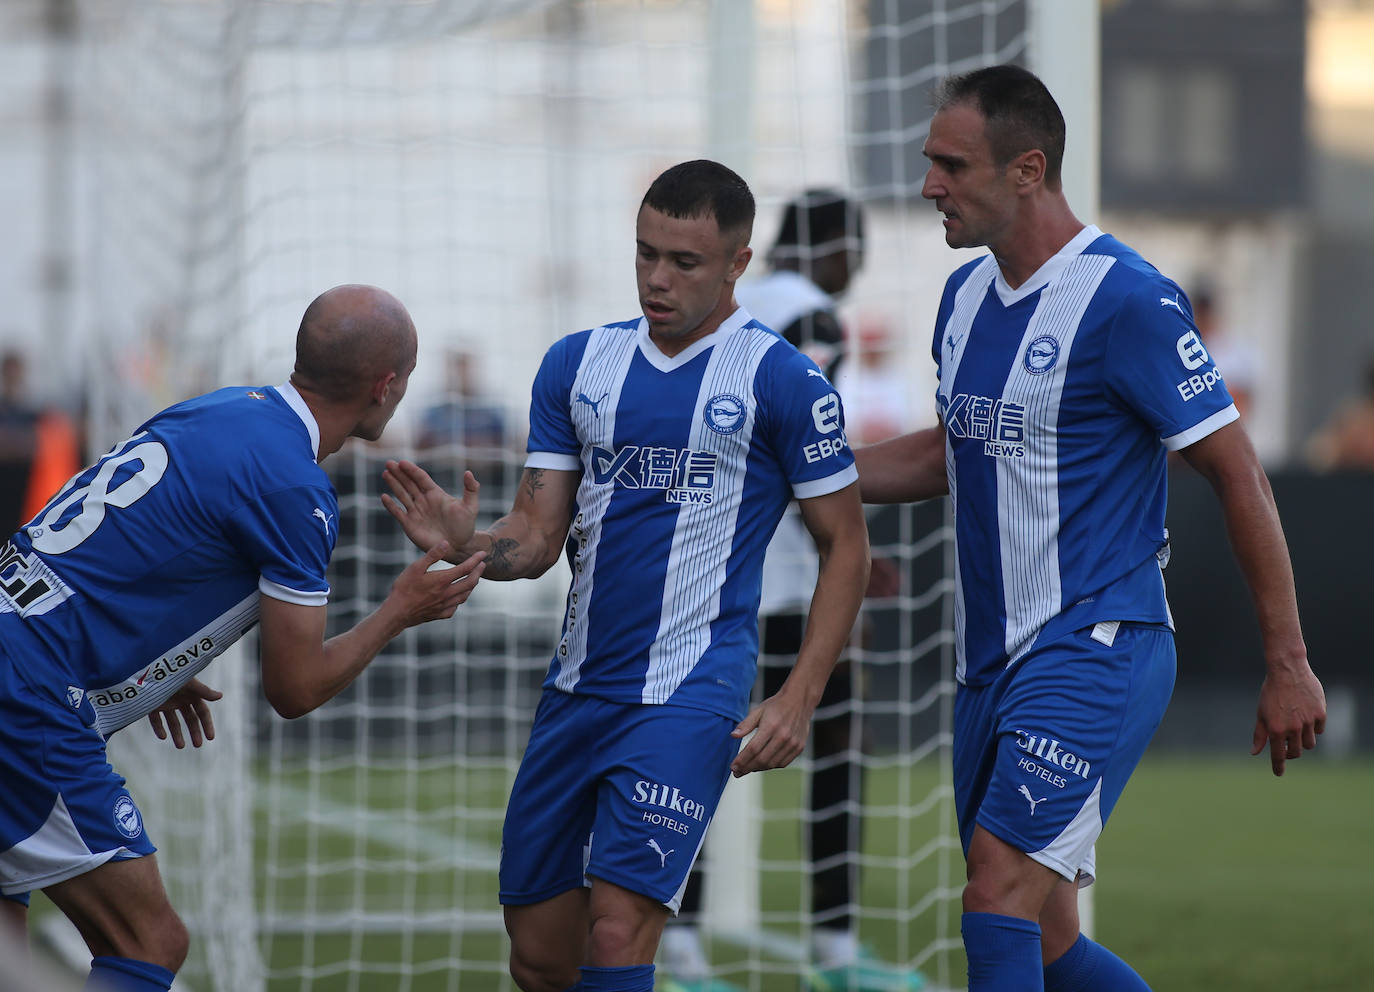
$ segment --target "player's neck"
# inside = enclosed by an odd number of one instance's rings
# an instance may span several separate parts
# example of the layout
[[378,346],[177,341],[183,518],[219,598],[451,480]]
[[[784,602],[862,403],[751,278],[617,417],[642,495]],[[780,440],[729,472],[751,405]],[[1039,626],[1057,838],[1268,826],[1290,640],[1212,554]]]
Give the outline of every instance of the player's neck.
[[656,348],[668,358],[674,358],[702,339],[716,332],[724,322],[738,307],[732,295],[728,298],[728,305],[723,304],[718,306],[695,328],[680,335],[666,336],[650,327],[649,338]]
[[1072,212],[1061,194],[1042,208],[1028,207],[998,243],[989,245],[997,261],[1006,282],[1012,289],[1018,288],[1070,242],[1085,226]]

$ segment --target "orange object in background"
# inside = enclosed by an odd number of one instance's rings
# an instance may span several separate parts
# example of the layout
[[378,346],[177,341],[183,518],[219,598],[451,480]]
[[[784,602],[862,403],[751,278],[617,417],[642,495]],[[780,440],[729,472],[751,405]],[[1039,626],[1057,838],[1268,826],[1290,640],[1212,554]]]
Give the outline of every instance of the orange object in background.
[[23,505],[21,520],[27,522],[37,515],[51,498],[74,476],[81,470],[80,447],[75,426],[65,414],[57,410],[47,410],[40,415],[35,426],[35,449]]

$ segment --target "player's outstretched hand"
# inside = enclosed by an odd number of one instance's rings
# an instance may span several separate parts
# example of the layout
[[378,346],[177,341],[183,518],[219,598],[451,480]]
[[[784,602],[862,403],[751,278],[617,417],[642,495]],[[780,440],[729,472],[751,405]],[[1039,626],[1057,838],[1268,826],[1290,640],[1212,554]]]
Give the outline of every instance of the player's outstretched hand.
[[741,750],[732,763],[731,770],[734,777],[739,778],[751,772],[785,767],[803,752],[809,733],[813,708],[797,704],[780,692],[753,707],[747,716],[731,733],[737,740],[753,733],[753,737]]
[[1273,775],[1283,775],[1286,761],[1299,758],[1303,751],[1315,748],[1317,735],[1325,731],[1326,707],[1323,686],[1304,661],[1301,668],[1270,671],[1262,685],[1252,743],[1251,755],[1258,755],[1268,742]]
[[485,567],[486,552],[478,552],[457,565],[434,567],[451,552],[447,542],[440,541],[408,566],[393,583],[388,600],[400,610],[404,626],[409,627],[432,620],[450,618],[461,604],[466,601],[478,582]]
[[[170,734],[174,748],[185,749],[187,733],[193,746],[198,749],[206,741],[215,739],[213,718],[208,703],[221,699],[223,694],[196,679],[192,679],[161,706],[149,713],[148,719],[158,740],[166,740]],[[183,721],[185,725],[185,735],[182,726]]]
[[400,524],[409,539],[420,549],[428,549],[441,541],[447,541],[458,555],[474,534],[479,503],[478,496],[480,486],[472,472],[466,471],[463,478],[463,491],[461,499],[453,497],[437,484],[425,470],[409,460],[389,460],[382,475],[392,492],[381,497],[384,506]]

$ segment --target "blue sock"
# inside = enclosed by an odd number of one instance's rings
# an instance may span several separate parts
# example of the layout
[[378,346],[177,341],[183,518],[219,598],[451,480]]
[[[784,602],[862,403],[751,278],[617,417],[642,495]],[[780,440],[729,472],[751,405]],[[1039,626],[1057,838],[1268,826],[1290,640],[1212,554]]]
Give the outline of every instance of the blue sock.
[[1037,922],[998,914],[965,912],[961,917],[961,926],[968,963],[968,992],[1042,992],[1043,986],[1041,951],[1041,932]]
[[1080,934],[1074,945],[1058,959],[1044,968],[1044,983],[1046,992],[1150,992],[1149,987],[1134,970],[1111,951]]
[[168,992],[175,976],[173,972],[154,964],[138,960],[108,956],[102,956],[93,958],[89,976],[84,987],[89,992]]
[[653,964],[632,966],[603,968],[582,966],[581,971],[581,980],[576,989],[580,992],[652,992],[654,984],[654,976],[655,968]]

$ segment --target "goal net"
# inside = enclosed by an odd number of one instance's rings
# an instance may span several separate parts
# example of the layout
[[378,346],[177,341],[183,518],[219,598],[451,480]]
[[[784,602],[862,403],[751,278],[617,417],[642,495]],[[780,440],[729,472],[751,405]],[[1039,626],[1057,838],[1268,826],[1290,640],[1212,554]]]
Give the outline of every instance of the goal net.
[[[228,382],[277,383],[290,374],[295,329],[307,301],[332,284],[363,281],[390,289],[411,309],[422,347],[408,396],[382,443],[350,446],[326,463],[341,494],[340,542],[332,567],[331,630],[342,630],[372,609],[413,554],[377,501],[384,457],[414,456],[451,488],[465,466],[480,472],[485,514],[508,507],[520,466],[529,387],[543,350],[561,334],[638,313],[632,268],[634,215],[645,187],[666,166],[699,156],[720,159],[748,178],[761,207],[753,241],[759,269],[786,199],[808,186],[846,189],[866,207],[866,261],[841,309],[851,337],[845,401],[855,442],[933,422],[929,332],[944,276],[960,260],[945,248],[936,212],[920,198],[930,85],[947,72],[1028,58],[1028,0],[59,0],[52,44],[73,106],[70,179],[76,239],[72,337],[90,397],[92,447],[110,444],[163,404]],[[193,931],[193,950],[177,988],[252,990],[511,990],[495,875],[503,807],[560,625],[566,582],[557,568],[536,582],[484,583],[452,621],[408,631],[350,689],[318,711],[288,724],[262,703],[250,641],[203,676],[227,695],[216,707],[219,738],[197,753],[176,752],[137,725],[112,740],[112,757],[144,809],[174,901]],[[962,878],[948,771],[952,694],[944,508],[940,503],[872,514],[873,548],[898,581],[864,606],[849,745],[835,758],[865,769],[846,805],[859,813],[848,850],[860,880],[850,910],[862,941],[887,960],[922,971],[934,987],[962,984],[957,898]],[[795,989],[809,967],[810,869],[803,850],[814,756],[732,786],[710,842],[703,927],[716,976],[750,990]]]

